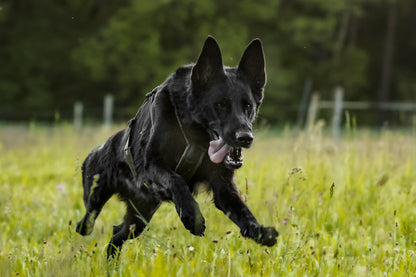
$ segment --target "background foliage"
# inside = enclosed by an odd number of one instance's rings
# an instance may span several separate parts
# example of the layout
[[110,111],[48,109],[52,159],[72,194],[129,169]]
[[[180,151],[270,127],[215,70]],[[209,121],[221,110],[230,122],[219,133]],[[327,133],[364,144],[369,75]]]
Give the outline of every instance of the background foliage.
[[265,105],[262,110],[262,117],[273,123],[293,120],[306,78],[313,79],[313,90],[319,90],[322,99],[331,99],[333,87],[340,85],[345,87],[347,100],[385,101],[416,101],[416,36],[412,35],[416,20],[416,2],[411,0],[332,0],[269,0],[251,1],[247,0],[211,1],[186,0],[178,1],[169,0],[137,1],[78,0],[66,1],[24,1],[2,0],[0,6],[0,115],[6,119],[27,119],[52,118],[58,111],[61,117],[70,117],[72,104],[78,100],[84,102],[89,117],[98,117],[101,113],[103,94],[111,93],[115,95],[117,107],[116,113],[124,119],[134,113],[147,91],[160,83],[180,65],[195,61],[208,33],[216,37],[222,49],[225,64],[233,66],[237,64],[246,45],[253,38],[258,37],[263,40],[267,62],[268,80]]

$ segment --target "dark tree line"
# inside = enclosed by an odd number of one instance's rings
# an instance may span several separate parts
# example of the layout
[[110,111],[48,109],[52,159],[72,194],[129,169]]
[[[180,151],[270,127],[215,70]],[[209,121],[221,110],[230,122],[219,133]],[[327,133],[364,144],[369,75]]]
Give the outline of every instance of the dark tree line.
[[133,1],[86,0],[58,1],[41,0],[30,1],[3,0],[0,5],[0,116],[4,119],[39,119],[52,117],[58,112],[63,117],[69,116],[74,101],[82,101],[92,117],[100,114],[103,95],[113,93],[116,101],[116,112],[124,119],[133,114],[143,99],[145,93],[164,80],[177,66],[195,61],[204,40],[208,34],[215,36],[222,47],[224,63],[232,66],[237,64],[241,52],[252,38],[261,37],[265,48],[268,77],[265,102],[260,116],[272,123],[294,122],[297,107],[300,103],[305,82],[310,77],[314,90],[319,90],[322,99],[331,99],[334,86],[343,86],[346,92],[345,99],[380,102],[389,101],[416,101],[416,36],[414,30],[416,23],[416,2],[412,0],[279,0],[251,1],[247,0],[209,1],[190,0],[178,1],[171,0]]

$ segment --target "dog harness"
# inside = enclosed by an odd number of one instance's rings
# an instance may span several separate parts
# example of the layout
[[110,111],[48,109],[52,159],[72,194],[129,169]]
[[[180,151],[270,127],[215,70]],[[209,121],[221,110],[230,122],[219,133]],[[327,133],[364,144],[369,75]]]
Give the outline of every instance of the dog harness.
[[[181,131],[183,137],[186,144],[185,148],[178,163],[175,168],[175,172],[182,176],[187,183],[192,177],[200,166],[202,162],[204,156],[207,150],[203,147],[197,144],[191,142],[188,138],[183,127],[178,113],[175,105],[172,103],[174,107],[176,119],[179,127]],[[131,151],[130,141],[131,137],[131,132],[132,126],[136,120],[135,118],[129,121],[128,129],[127,127],[126,132],[126,143],[124,147],[124,154],[126,162],[128,165],[133,176],[136,177],[137,175],[135,168],[133,157]],[[151,102],[153,102],[156,94],[159,88],[157,87],[146,95],[147,99],[151,97]]]

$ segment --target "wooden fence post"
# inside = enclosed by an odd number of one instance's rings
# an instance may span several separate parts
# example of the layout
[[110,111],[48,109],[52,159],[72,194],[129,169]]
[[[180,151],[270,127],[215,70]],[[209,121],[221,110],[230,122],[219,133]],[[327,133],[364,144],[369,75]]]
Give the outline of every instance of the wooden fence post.
[[341,87],[336,87],[334,93],[334,109],[332,125],[332,135],[334,139],[338,140],[339,138],[341,122],[343,107],[343,101],[344,89]]
[[306,124],[306,130],[310,130],[310,129],[313,125],[315,121],[319,107],[319,95],[316,91],[312,96],[311,99],[308,112]]
[[78,101],[74,103],[74,111],[73,109],[74,117],[74,128],[79,130],[82,128],[83,112],[83,106],[82,102]]
[[306,114],[308,102],[310,95],[312,87],[312,79],[309,77],[308,77],[305,82],[302,95],[301,101],[298,112],[297,117],[297,124],[298,128],[302,128],[303,122],[304,124],[304,119]]
[[110,128],[112,124],[113,110],[113,106],[114,100],[113,95],[109,94],[107,94],[104,99],[104,115],[103,113],[104,121],[104,125],[106,128]]

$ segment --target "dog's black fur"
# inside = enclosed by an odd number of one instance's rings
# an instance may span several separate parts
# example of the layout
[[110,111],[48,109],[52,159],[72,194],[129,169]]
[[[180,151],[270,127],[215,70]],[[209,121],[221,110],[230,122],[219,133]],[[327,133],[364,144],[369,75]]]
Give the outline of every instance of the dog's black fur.
[[[206,153],[211,140],[219,136],[233,149],[250,148],[253,139],[252,126],[263,98],[263,89],[266,80],[264,58],[261,42],[257,39],[252,41],[245,51],[238,68],[223,67],[219,46],[212,37],[208,37],[196,65],[183,66],[149,94],[132,122],[129,136],[127,129],[118,132],[104,144],[94,149],[87,157],[82,167],[84,193],[83,197],[87,215],[77,224],[77,232],[83,235],[89,235],[92,231],[95,220],[105,203],[114,194],[118,194],[128,207],[122,224],[113,227],[113,235],[107,250],[108,257],[114,256],[121,248],[124,241],[137,236],[143,231],[162,201],[172,201],[184,225],[192,234],[202,236],[205,229],[204,219],[192,194],[197,183],[205,183],[213,192],[215,205],[240,227],[242,235],[264,245],[271,246],[277,242],[278,232],[272,227],[264,227],[260,225],[240,197],[232,180],[235,168],[240,166],[228,166],[226,161],[219,163],[213,163]],[[174,170],[186,146],[180,124],[188,139],[194,144],[205,148],[205,154],[201,164],[191,178],[187,181]],[[128,136],[136,174],[129,168],[124,151]]]

